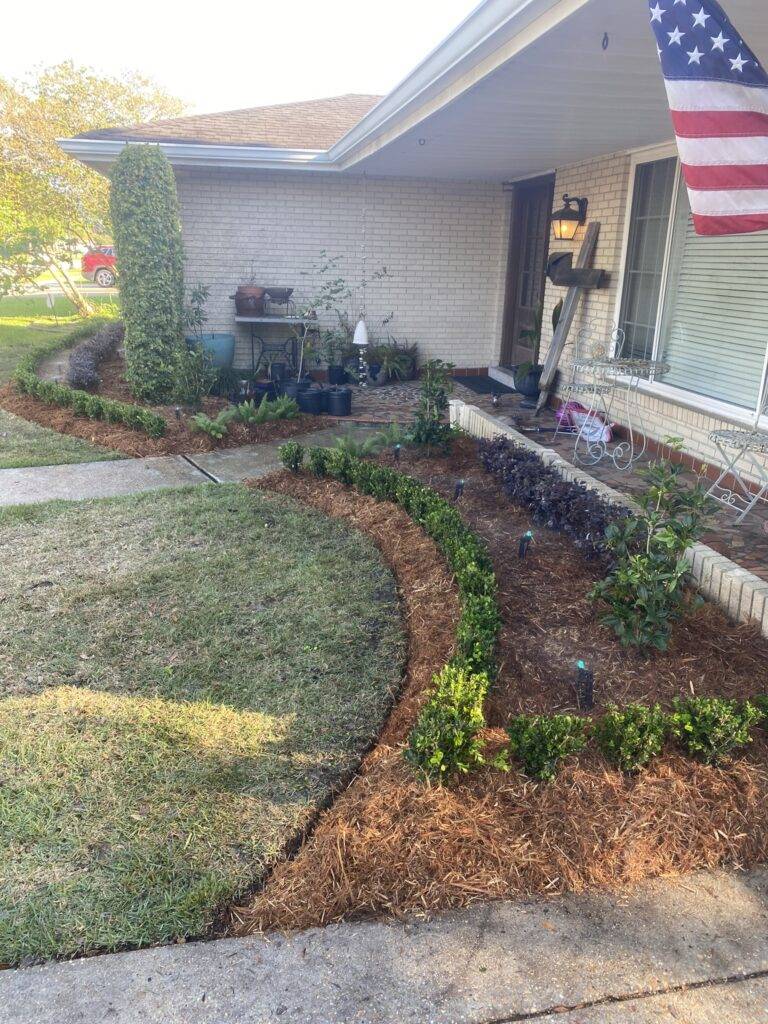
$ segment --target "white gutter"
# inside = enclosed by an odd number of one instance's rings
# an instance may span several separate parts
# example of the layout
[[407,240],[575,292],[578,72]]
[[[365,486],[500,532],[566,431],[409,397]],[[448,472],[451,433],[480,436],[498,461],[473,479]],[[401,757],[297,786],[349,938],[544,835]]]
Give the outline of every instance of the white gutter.
[[590,0],[578,0],[565,4],[560,0],[484,0],[467,18],[357,124],[332,146],[328,153],[330,160],[342,161],[416,105],[445,88],[472,65],[478,63],[552,8],[566,6],[568,15]]
[[[146,140],[159,145],[175,166],[222,167],[260,169],[292,169],[335,171],[347,169],[457,97],[591,0],[485,0],[397,86],[327,151],[291,150],[261,147],[169,143]],[[63,150],[89,164],[111,164],[126,142],[119,140],[76,139],[56,140]]]
[[154,140],[133,140],[74,138],[56,139],[60,148],[66,153],[90,165],[111,165],[126,145],[144,144],[158,145],[174,166],[189,167],[225,167],[237,169],[270,169],[305,168],[329,171],[338,170],[329,163],[327,151],[318,150],[301,150],[264,147],[162,142]]

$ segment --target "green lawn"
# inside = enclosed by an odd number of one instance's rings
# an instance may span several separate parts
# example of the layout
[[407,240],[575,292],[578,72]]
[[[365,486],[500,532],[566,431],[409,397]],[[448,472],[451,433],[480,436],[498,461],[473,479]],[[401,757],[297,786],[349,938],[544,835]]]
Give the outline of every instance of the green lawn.
[[0,509],[0,544],[4,569],[0,646],[0,963],[202,935],[221,906],[255,881],[378,731],[400,678],[405,652],[394,580],[369,540],[288,499],[232,486],[209,486],[108,500]]
[[[82,440],[58,433],[12,415],[0,409],[0,469],[116,459],[124,456]],[[43,357],[56,351],[64,338],[86,322],[72,314],[58,319],[51,316],[20,314],[24,303],[39,302],[21,297],[7,297],[0,300],[0,384],[8,382],[20,360],[31,354]]]

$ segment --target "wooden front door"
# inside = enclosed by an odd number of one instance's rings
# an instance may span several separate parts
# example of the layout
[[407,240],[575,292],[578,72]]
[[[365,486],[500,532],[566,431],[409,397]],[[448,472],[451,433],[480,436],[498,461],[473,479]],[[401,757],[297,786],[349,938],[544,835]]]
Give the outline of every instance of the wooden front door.
[[554,175],[515,184],[513,196],[504,322],[500,362],[502,366],[515,366],[525,362],[537,363],[539,352],[540,319],[544,295],[546,267],[549,250],[550,226],[554,188]]

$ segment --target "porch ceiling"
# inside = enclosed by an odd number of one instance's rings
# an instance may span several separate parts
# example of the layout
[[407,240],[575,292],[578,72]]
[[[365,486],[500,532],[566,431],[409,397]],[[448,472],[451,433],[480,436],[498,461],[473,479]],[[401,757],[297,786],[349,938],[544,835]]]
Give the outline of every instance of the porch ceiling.
[[[609,153],[665,142],[672,138],[671,124],[645,0],[590,0],[582,7],[464,93],[453,87],[453,97],[431,102],[434,112],[425,109],[423,119],[400,134],[382,137],[371,145],[371,152],[347,168],[372,174],[481,179],[496,181],[515,179]],[[727,12],[760,58],[768,62],[768,20],[765,0],[727,0]],[[601,48],[605,32],[609,38],[608,50]]]

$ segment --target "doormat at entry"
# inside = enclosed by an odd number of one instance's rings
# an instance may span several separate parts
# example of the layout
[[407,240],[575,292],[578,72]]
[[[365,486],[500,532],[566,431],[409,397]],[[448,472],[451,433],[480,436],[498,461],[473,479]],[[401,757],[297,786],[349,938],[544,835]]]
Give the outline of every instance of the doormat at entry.
[[477,394],[511,394],[515,393],[514,389],[507,386],[487,376],[481,376],[461,376],[455,378],[456,382],[465,386]]

